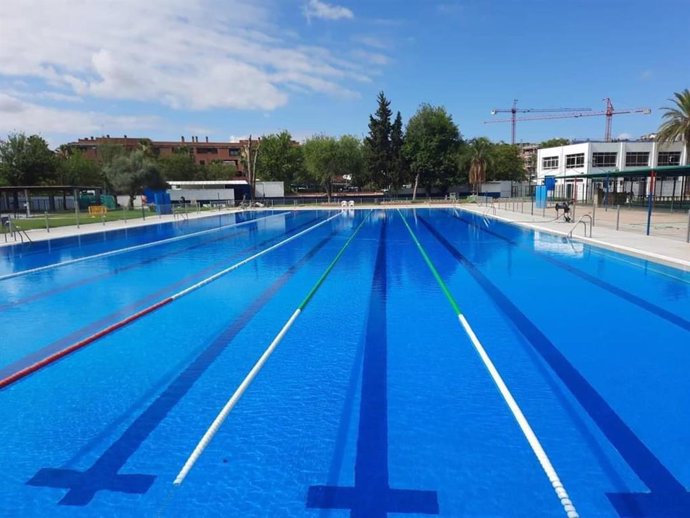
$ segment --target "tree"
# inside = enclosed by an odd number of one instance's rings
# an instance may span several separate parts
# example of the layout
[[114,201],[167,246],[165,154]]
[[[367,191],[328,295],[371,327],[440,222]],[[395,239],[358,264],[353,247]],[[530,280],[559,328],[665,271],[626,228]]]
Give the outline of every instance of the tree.
[[154,146],[152,140],[148,138],[141,138],[138,143],[138,150],[142,151],[145,157],[150,158],[155,158],[159,156],[159,149]]
[[[241,149],[242,160],[244,164],[250,191],[250,198],[253,202],[255,195],[256,171],[256,161],[257,163],[259,149],[257,143],[254,142],[251,135]],[[259,143],[260,145],[260,138]]]
[[58,182],[63,185],[79,185],[84,186],[101,185],[103,181],[101,167],[95,162],[87,158],[84,153],[78,150],[67,150],[61,146],[58,151],[57,156],[57,168]]
[[56,156],[49,148],[45,140],[37,135],[27,136],[23,133],[9,134],[6,140],[0,140],[0,183],[16,186],[23,185],[30,186],[54,183],[56,176]]
[[378,95],[378,107],[376,113],[369,116],[369,133],[365,140],[365,148],[367,168],[369,175],[369,180],[378,187],[388,187],[392,184],[391,173],[394,168],[391,137],[391,118],[392,112],[390,108],[390,102],[385,96],[382,90]]
[[391,184],[394,189],[400,189],[404,183],[407,183],[409,176],[409,169],[406,161],[403,155],[404,141],[404,137],[402,119],[400,112],[398,111],[394,122],[391,129],[391,151],[392,157]]
[[142,150],[136,150],[128,154],[117,156],[110,165],[106,166],[105,173],[109,181],[116,191],[121,194],[126,194],[130,197],[129,204],[130,210],[133,206],[134,197],[146,188],[157,189],[164,189],[168,187],[162,176],[157,164],[154,160],[146,156]]
[[284,182],[285,186],[289,189],[296,179],[302,176],[304,168],[304,158],[302,148],[293,140],[291,134],[285,130],[280,133],[267,135],[261,138],[256,168],[256,174],[264,180],[275,180]]
[[338,139],[328,136],[319,135],[307,140],[303,146],[306,170],[310,177],[322,185],[326,190],[330,201],[332,194],[332,185],[335,178],[347,174],[357,175],[362,173],[365,164],[361,142],[355,137],[347,135],[343,136]]
[[58,159],[68,159],[75,151],[74,147],[68,144],[62,144],[54,151]]
[[188,148],[182,147],[177,149],[170,155],[164,157],[158,160],[159,165],[164,178],[168,180],[189,181],[195,179],[199,168]]
[[123,146],[118,144],[108,143],[103,143],[98,146],[97,151],[98,160],[100,164],[104,168],[108,166],[118,157],[125,154],[125,150]]
[[351,175],[353,179],[360,178],[365,175],[366,165],[364,150],[362,141],[351,135],[342,135],[338,141],[336,172],[337,176]]
[[518,146],[500,142],[502,143],[492,144],[490,152],[491,157],[487,173],[487,179],[491,181],[496,180],[509,180],[518,182],[526,180],[526,173],[525,164],[520,153]]
[[456,178],[458,172],[457,153],[462,143],[458,128],[444,107],[436,107],[423,103],[408,123],[403,148],[403,154],[409,165],[411,171],[415,178],[412,200],[416,199],[416,193],[420,181],[426,186],[428,194],[432,186],[436,186],[445,191]]
[[686,164],[690,164],[690,90],[686,88],[684,91],[674,93],[674,98],[668,99],[676,105],[662,108],[667,111],[662,116],[663,121],[657,133],[656,138],[658,142],[671,142],[680,140],[684,142]]
[[540,149],[554,147],[558,147],[570,144],[570,140],[565,138],[553,138],[542,142],[538,145]]
[[230,180],[234,179],[237,173],[237,169],[234,164],[225,164],[219,160],[215,160],[206,165],[198,168],[198,178],[202,180]]
[[467,158],[469,166],[469,183],[474,186],[474,192],[478,195],[480,185],[486,181],[486,174],[491,158],[492,144],[486,137],[481,137],[472,140],[469,145],[467,151]]

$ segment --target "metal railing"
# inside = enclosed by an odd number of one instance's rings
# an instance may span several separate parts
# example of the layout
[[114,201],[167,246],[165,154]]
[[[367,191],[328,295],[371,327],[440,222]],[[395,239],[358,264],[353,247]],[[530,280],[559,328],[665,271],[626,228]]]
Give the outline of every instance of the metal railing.
[[[593,220],[591,214],[588,213],[581,216],[577,221],[573,227],[568,233],[568,237],[572,238],[574,231],[581,222],[584,227],[584,233],[585,237],[592,237],[592,228]],[[585,220],[587,217],[589,220],[589,236],[587,236],[587,223]]]
[[8,233],[16,243],[18,236],[22,244],[25,240],[31,244],[32,240],[25,230],[16,224],[10,216],[2,216],[2,224],[5,242],[8,243]]

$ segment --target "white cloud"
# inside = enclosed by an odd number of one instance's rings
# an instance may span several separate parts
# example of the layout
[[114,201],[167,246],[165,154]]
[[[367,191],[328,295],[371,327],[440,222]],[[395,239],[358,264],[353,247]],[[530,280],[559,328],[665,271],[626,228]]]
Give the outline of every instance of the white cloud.
[[0,135],[15,132],[24,132],[30,134],[72,135],[76,132],[99,135],[106,132],[156,128],[160,122],[157,117],[143,116],[114,116],[102,113],[60,109],[48,107],[26,101],[11,95],[0,93]]
[[388,50],[392,47],[391,43],[379,37],[372,36],[368,35],[355,35],[352,40],[363,45],[376,49],[381,50]]
[[363,50],[356,50],[351,53],[355,58],[368,64],[381,65],[385,65],[390,62],[390,58],[382,53],[365,51]]
[[[0,47],[0,77],[9,76],[16,80],[40,80],[42,95],[63,101],[74,100],[58,96],[74,96],[158,103],[177,109],[203,110],[217,108],[227,108],[269,111],[287,104],[289,91],[298,91],[348,97],[353,95],[349,82],[369,81],[369,71],[355,61],[336,56],[327,48],[300,44],[295,34],[282,36],[282,28],[273,24],[269,0],[226,0],[217,4],[204,0],[123,0],[97,3],[86,0],[27,0],[5,4],[0,22],[3,43]],[[333,19],[354,17],[349,9],[312,0],[307,5],[312,17]]]
[[354,15],[353,11],[345,7],[326,3],[319,0],[308,0],[304,7],[304,13],[308,20],[315,18],[330,20],[349,19],[353,19]]

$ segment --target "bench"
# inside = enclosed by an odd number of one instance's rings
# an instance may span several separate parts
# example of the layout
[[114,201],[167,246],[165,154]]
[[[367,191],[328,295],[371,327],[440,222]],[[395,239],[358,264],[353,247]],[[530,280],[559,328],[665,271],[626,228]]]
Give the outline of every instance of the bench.
[[88,212],[91,217],[102,216],[106,215],[107,213],[107,208],[103,205],[92,205],[88,207]]

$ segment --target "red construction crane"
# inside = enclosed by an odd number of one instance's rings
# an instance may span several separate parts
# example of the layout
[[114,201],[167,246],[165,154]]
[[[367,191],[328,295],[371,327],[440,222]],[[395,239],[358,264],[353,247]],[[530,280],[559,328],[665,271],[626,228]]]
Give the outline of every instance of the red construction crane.
[[615,110],[610,99],[605,97],[606,109],[602,111],[582,113],[577,113],[565,115],[550,115],[535,117],[525,117],[517,119],[504,119],[485,121],[485,123],[494,123],[511,122],[514,128],[514,123],[520,121],[543,120],[556,119],[573,118],[597,116],[606,116],[605,139],[606,142],[611,141],[612,125],[612,119],[613,115],[641,113],[647,115],[651,114],[651,108],[639,108],[620,110]]
[[491,109],[491,115],[494,115],[498,113],[511,113],[511,119],[491,121],[485,121],[485,123],[496,122],[505,122],[509,121],[512,122],[511,144],[515,144],[516,138],[516,122],[519,120],[531,120],[529,119],[517,119],[516,115],[517,113],[540,112],[580,112],[591,111],[591,108],[564,108],[542,109],[526,108],[518,109],[517,104],[518,100],[514,99],[512,108],[508,109]]

